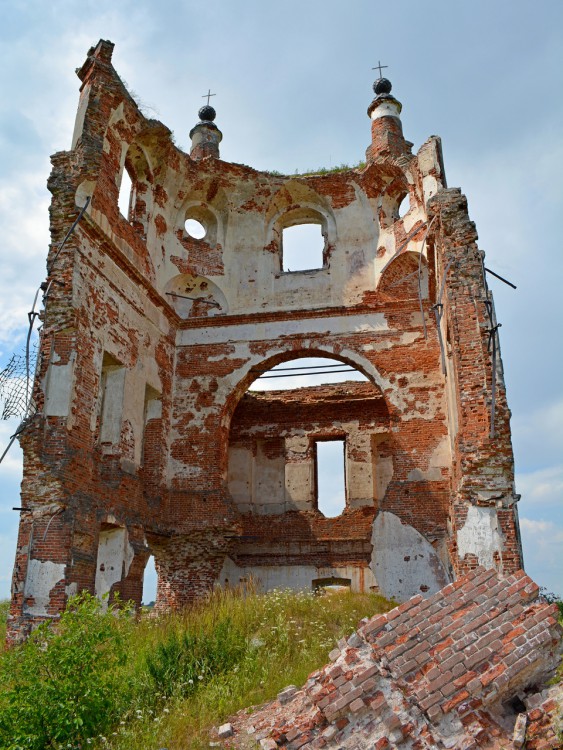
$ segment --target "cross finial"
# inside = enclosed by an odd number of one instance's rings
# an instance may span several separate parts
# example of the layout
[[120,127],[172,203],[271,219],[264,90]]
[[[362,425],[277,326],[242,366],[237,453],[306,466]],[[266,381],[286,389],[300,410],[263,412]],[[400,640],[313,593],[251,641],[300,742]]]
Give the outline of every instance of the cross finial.
[[207,104],[209,107],[209,100],[211,96],[215,96],[217,94],[212,94],[210,91],[210,89],[208,89],[208,93],[202,96],[202,98],[207,98]]
[[382,75],[382,70],[383,68],[387,68],[390,66],[382,65],[379,60],[378,63],[378,65],[371,69],[374,70],[378,69],[379,71],[379,76],[381,79]]

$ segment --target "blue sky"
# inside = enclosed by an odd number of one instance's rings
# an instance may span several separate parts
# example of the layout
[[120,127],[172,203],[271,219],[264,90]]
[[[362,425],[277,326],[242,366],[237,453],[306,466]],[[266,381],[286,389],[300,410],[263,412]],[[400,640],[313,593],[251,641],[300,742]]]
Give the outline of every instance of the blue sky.
[[[73,71],[83,63],[88,48],[102,37],[115,42],[114,65],[148,113],[173,129],[178,144],[185,149],[204,93],[211,86],[218,124],[224,135],[220,150],[224,159],[288,173],[362,160],[371,134],[366,109],[372,97],[373,67],[381,59],[403,109],[404,133],[417,150],[431,133],[442,136],[448,184],[464,191],[489,267],[516,283],[517,292],[493,280],[512,422],[526,568],[538,583],[563,595],[563,387],[561,331],[563,320],[563,254],[561,243],[563,140],[563,4],[558,0],[474,0],[470,3],[435,0],[430,4],[412,0],[335,2],[331,0],[286,0],[282,3],[216,0],[212,3],[135,0],[50,0],[1,0],[0,64],[0,364],[23,345],[27,317],[37,285],[44,279],[48,232],[48,195],[49,154],[69,148],[80,85]],[[14,449],[0,469],[0,598],[8,595],[16,536],[20,456]],[[7,442],[15,425],[0,422],[0,451]]]

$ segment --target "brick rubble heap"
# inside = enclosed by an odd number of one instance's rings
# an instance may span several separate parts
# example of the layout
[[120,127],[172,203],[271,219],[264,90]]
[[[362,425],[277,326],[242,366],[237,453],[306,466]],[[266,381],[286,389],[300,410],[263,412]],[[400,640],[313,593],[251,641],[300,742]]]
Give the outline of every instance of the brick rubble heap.
[[340,643],[330,655],[331,664],[311,675],[302,689],[289,690],[251,716],[239,715],[234,722],[236,747],[247,747],[248,734],[265,750],[312,748],[429,750],[433,748],[495,748],[524,747],[518,736],[529,739],[526,747],[541,750],[560,747],[553,725],[562,709],[563,695],[559,686],[538,694],[536,686],[545,684],[558,663],[561,647],[561,629],[557,621],[557,608],[539,598],[539,587],[522,571],[505,578],[481,567],[427,599],[416,596],[391,611],[363,623],[358,632]]

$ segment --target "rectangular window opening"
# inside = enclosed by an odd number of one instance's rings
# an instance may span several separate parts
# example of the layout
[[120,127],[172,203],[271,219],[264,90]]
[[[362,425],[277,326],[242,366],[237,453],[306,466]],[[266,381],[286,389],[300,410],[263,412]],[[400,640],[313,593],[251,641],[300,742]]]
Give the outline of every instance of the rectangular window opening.
[[141,459],[144,466],[150,458],[158,455],[160,447],[160,434],[157,428],[156,432],[154,427],[149,426],[149,422],[162,418],[162,400],[160,392],[146,383],[145,392],[143,422],[143,430],[141,446]]
[[327,518],[339,517],[345,509],[346,505],[345,451],[345,439],[332,439],[330,440],[315,441],[315,466],[317,502],[317,508]]
[[103,357],[100,388],[101,393],[100,406],[100,420],[99,443],[113,445],[118,444],[120,440],[125,378],[125,367],[112,356],[106,352]]
[[109,601],[106,595],[110,594],[114,586],[123,580],[125,572],[125,559],[127,539],[127,533],[125,528],[116,526],[112,524],[103,524],[100,530],[98,547],[95,582],[95,594],[102,602],[103,609],[107,609]]
[[283,229],[282,234],[282,271],[289,272],[319,269],[324,268],[324,259],[325,239],[322,233],[322,228],[320,224],[311,223],[290,226]]

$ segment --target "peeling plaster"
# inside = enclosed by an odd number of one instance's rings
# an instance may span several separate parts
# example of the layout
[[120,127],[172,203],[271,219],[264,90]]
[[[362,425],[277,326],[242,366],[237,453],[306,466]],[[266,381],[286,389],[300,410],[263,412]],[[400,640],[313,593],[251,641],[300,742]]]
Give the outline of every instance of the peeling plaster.
[[472,554],[476,556],[479,564],[488,569],[494,567],[494,552],[502,553],[504,549],[504,538],[500,530],[497,512],[495,508],[469,505],[467,516],[464,526],[457,533],[458,556],[462,559],[468,554]]
[[97,561],[95,587],[96,594],[102,601],[102,606],[107,609],[108,599],[103,597],[111,591],[112,586],[127,577],[129,569],[134,557],[134,550],[128,539],[126,528],[118,527],[100,531]]
[[60,580],[64,580],[65,572],[65,564],[48,561],[42,561],[33,558],[29,562],[24,591],[24,599],[33,598],[33,604],[25,604],[25,610],[26,614],[37,616],[47,616],[50,599],[50,593]]
[[405,601],[418,593],[426,597],[432,595],[449,582],[449,578],[436,552],[430,543],[412,526],[402,523],[398,516],[389,512],[380,512],[374,521],[371,540],[373,547],[372,557],[370,566],[374,574],[380,591],[384,596],[400,601]]

